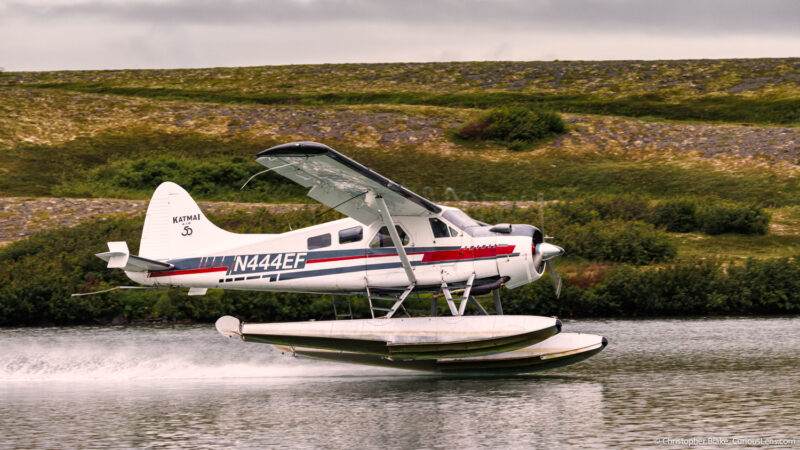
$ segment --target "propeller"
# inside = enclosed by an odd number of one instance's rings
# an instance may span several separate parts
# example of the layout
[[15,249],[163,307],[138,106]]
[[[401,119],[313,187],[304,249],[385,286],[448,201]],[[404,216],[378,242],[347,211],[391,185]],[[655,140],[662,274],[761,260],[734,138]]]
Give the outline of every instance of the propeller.
[[552,239],[552,236],[547,236],[544,232],[544,208],[543,193],[538,193],[538,200],[540,224],[540,230],[543,234],[543,242],[535,246],[534,261],[535,266],[540,273],[544,269],[550,273],[551,280],[556,298],[560,297],[562,285],[562,279],[556,270],[552,259],[563,254],[565,249],[546,242],[548,239]]
[[552,261],[546,261],[546,269],[550,274],[556,298],[558,299],[560,296],[562,285],[562,279],[555,269],[555,267]]

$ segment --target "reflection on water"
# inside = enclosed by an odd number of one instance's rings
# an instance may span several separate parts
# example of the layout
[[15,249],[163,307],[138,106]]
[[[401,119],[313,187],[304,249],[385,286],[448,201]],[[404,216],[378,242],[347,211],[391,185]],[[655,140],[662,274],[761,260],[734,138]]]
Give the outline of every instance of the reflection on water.
[[660,438],[687,439],[695,437],[783,438],[800,439],[795,420],[800,413],[800,339],[798,318],[768,319],[649,320],[645,321],[566,321],[564,330],[605,334],[611,342],[602,353],[581,364],[538,375],[497,378],[460,378],[296,359],[261,345],[223,339],[209,326],[169,327],[0,329],[0,427],[4,445],[16,447],[198,446],[207,447],[319,446],[332,447],[528,447],[532,445],[645,446]]

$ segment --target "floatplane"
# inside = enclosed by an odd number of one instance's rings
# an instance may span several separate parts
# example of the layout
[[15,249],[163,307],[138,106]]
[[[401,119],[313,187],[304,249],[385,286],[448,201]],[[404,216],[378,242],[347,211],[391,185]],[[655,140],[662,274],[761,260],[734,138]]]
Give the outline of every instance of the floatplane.
[[[557,295],[562,284],[551,263],[564,252],[562,248],[548,242],[540,229],[528,224],[487,224],[475,220],[457,208],[435,204],[321,143],[297,142],[272,147],[257,154],[256,161],[273,171],[309,189],[308,196],[348,217],[339,220],[277,234],[235,234],[211,224],[188,193],[175,183],[165,182],[156,188],[147,210],[138,255],[131,255],[125,242],[108,242],[108,252],[96,254],[111,268],[123,269],[129,278],[143,286],[188,288],[188,295],[204,295],[208,289],[224,289],[366,296],[373,318],[341,320],[334,301],[335,320],[280,323],[247,323],[227,315],[217,320],[216,329],[224,336],[249,342],[266,343],[292,355],[334,361],[447,373],[528,373],[575,363],[600,352],[608,342],[603,336],[561,332],[562,324],[555,316],[503,315],[500,288],[512,289],[537,280],[549,270]],[[405,304],[412,297],[431,307],[414,311]]]

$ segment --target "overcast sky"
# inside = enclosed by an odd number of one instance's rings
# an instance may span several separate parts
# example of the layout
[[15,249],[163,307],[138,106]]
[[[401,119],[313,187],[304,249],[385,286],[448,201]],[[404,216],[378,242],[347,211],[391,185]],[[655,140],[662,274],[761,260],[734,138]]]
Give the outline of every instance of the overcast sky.
[[800,56],[800,1],[794,0],[559,0],[505,0],[501,1],[453,0],[75,0],[0,0],[0,67],[10,70],[160,68],[267,65],[308,63],[489,60],[660,59]]

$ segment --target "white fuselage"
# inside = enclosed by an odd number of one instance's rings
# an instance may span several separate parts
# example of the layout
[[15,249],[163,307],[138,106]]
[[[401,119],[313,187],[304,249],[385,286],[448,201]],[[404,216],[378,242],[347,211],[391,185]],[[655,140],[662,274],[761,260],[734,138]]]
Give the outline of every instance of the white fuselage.
[[[393,288],[410,286],[409,278],[390,236],[378,233],[384,224],[379,221],[367,226],[353,219],[347,218],[323,224],[274,235],[248,235],[247,244],[238,246],[235,241],[226,247],[225,242],[214,242],[212,248],[226,248],[209,253],[204,252],[166,261],[175,266],[171,270],[155,272],[126,272],[131,279],[141,284],[209,288],[274,291],[347,293],[363,292],[368,288]],[[477,233],[464,231],[440,214],[428,217],[410,216],[397,216],[393,218],[408,239],[403,245],[416,278],[416,286],[439,286],[443,283],[462,284],[474,274],[476,280],[505,278],[505,285],[512,288],[538,279],[541,275],[534,267],[532,237],[483,231]],[[432,224],[437,219],[438,229]]]

